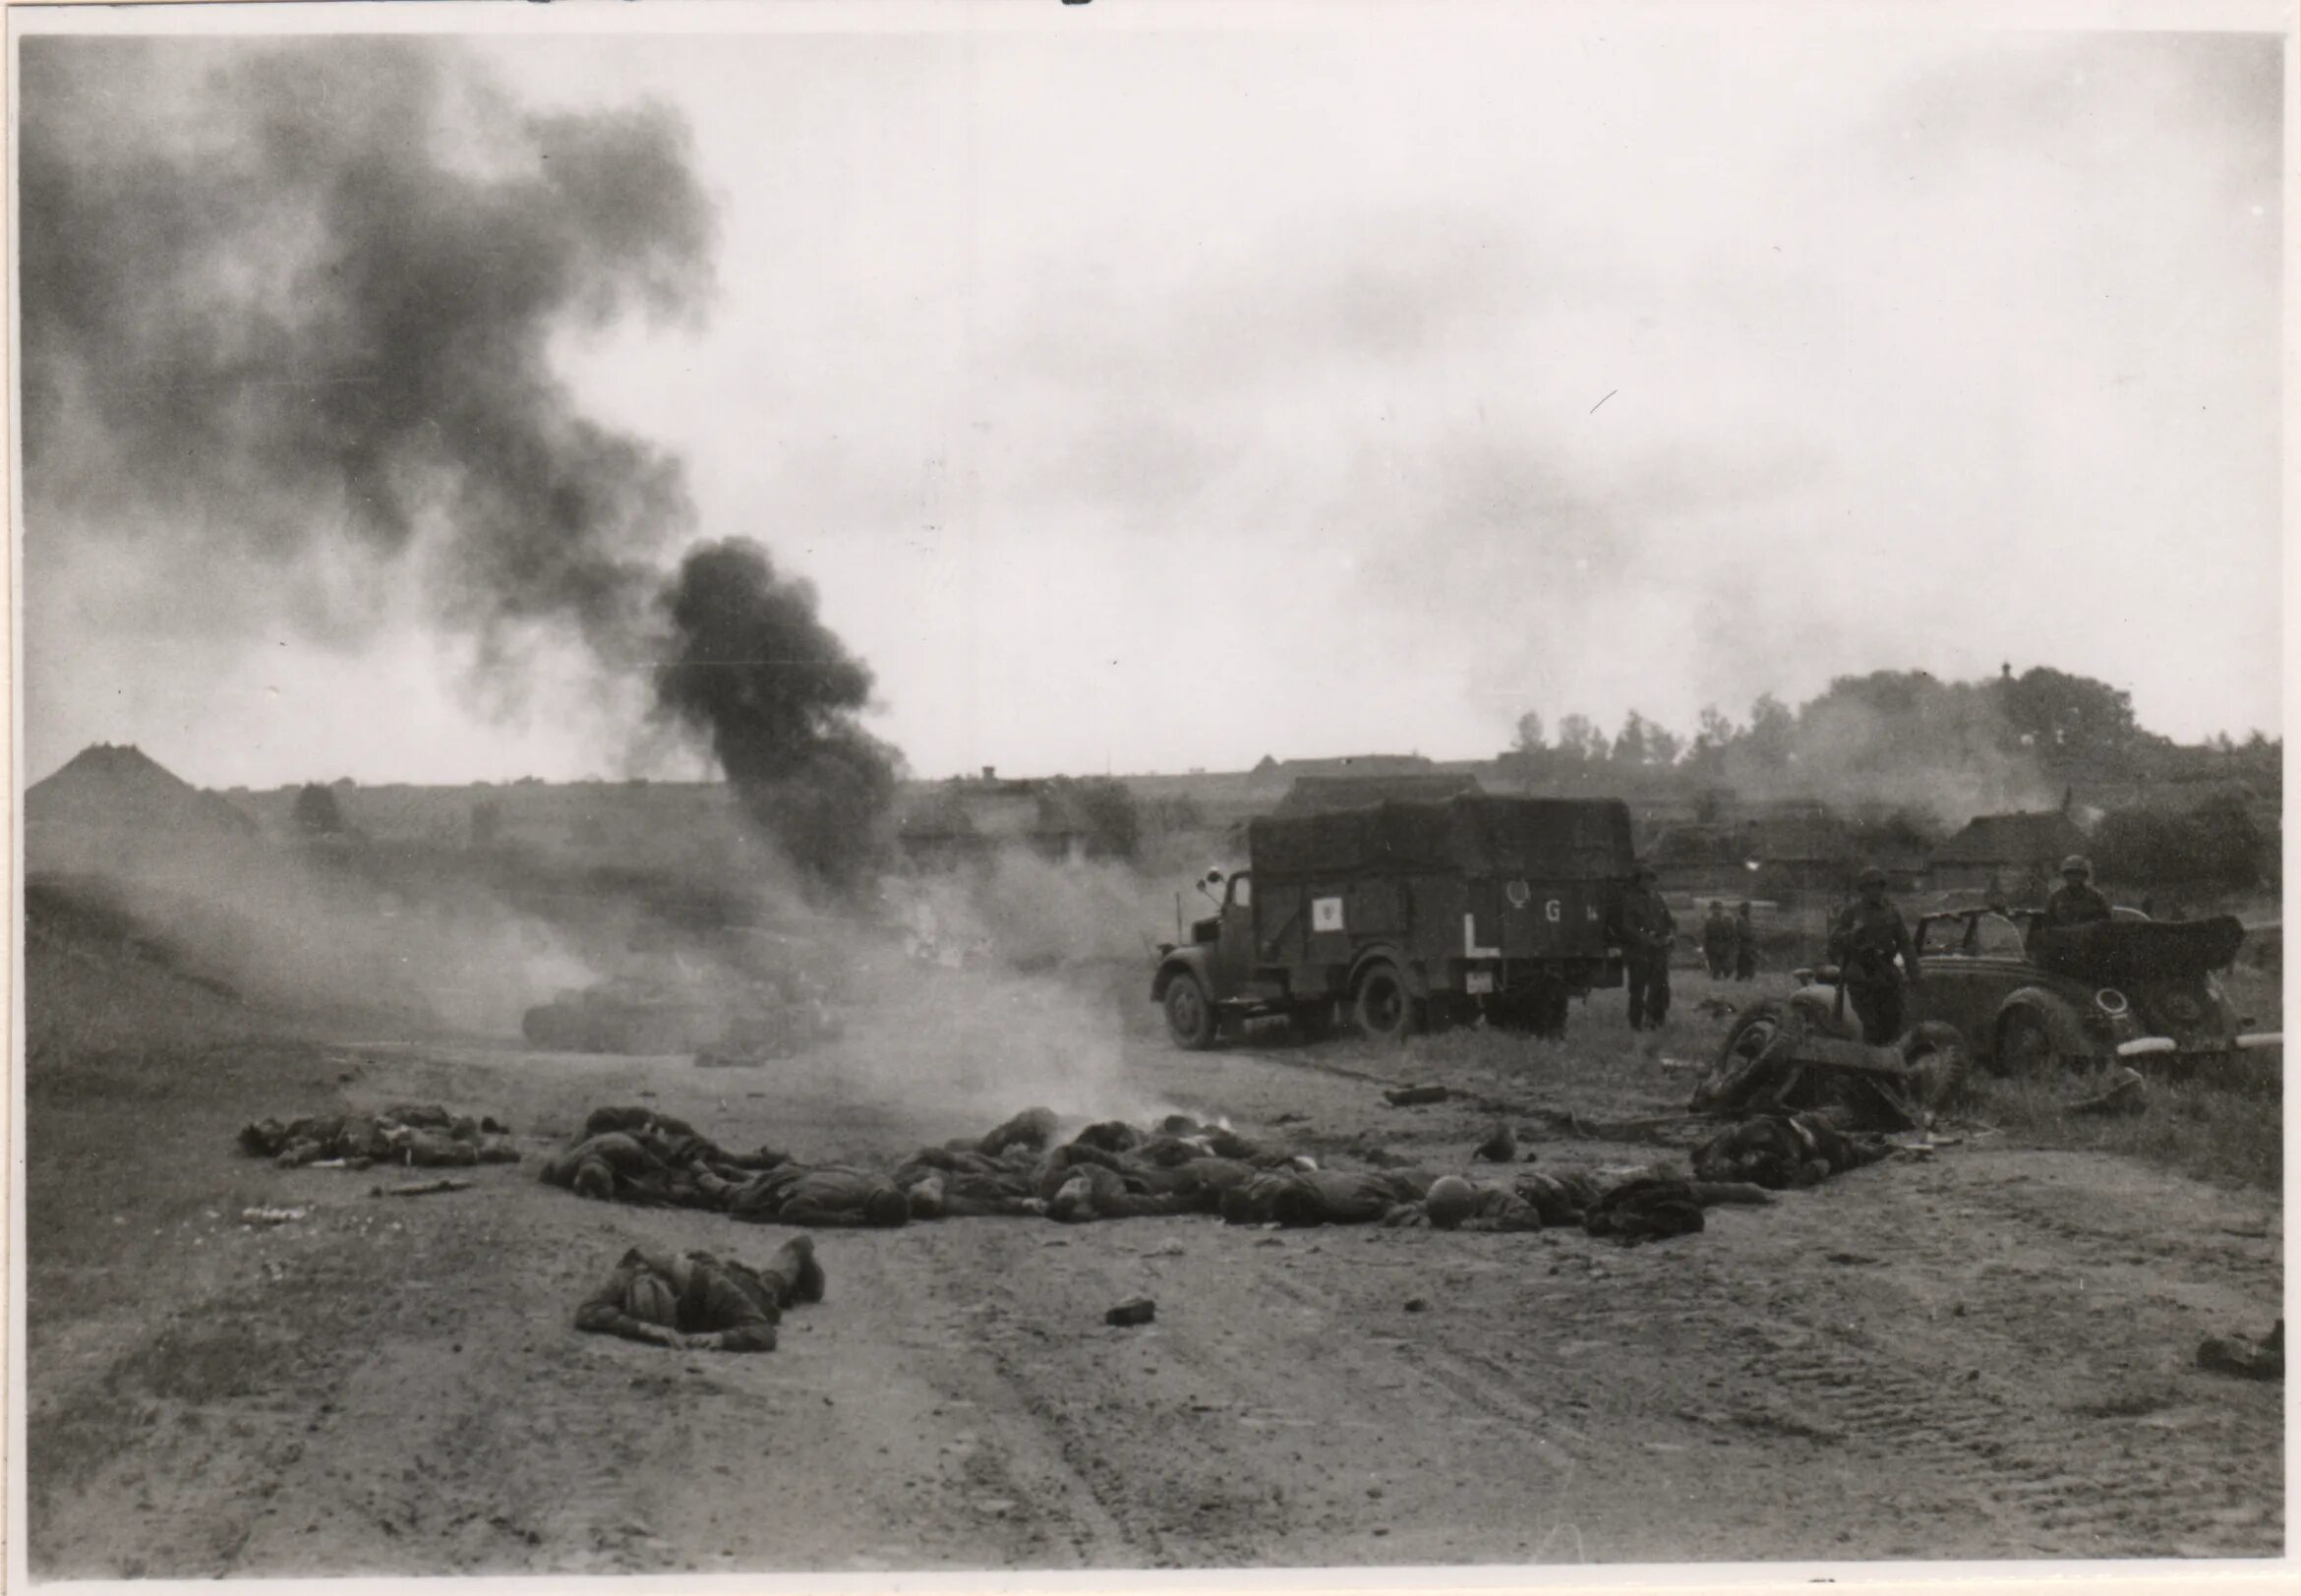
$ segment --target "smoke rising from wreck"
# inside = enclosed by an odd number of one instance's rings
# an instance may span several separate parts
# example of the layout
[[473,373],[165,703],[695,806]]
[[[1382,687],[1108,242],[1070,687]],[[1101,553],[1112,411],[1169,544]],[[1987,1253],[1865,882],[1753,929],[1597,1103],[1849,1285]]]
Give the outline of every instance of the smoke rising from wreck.
[[[713,209],[693,171],[684,124],[658,106],[567,116],[519,109],[470,60],[427,41],[335,39],[262,47],[37,38],[25,43],[22,284],[28,523],[32,551],[83,536],[253,560],[291,575],[350,559],[422,565],[431,621],[474,644],[475,680],[513,699],[533,649],[577,639],[613,691],[634,660],[661,658],[653,715],[708,741],[755,821],[813,881],[850,886],[866,860],[895,781],[893,752],[858,727],[871,675],[816,619],[811,590],[778,578],[756,545],[722,542],[694,551],[668,580],[660,562],[696,522],[680,459],[585,417],[552,364],[553,338],[640,315],[659,321],[699,315],[712,287]],[[315,618],[323,633],[359,624],[358,615]]]
[[896,753],[856,723],[872,689],[872,675],[819,620],[811,585],[778,577],[765,549],[738,539],[690,551],[662,601],[670,631],[656,682],[658,714],[705,735],[754,825],[777,839],[787,856],[815,882],[850,891],[859,883],[875,857],[898,775]]

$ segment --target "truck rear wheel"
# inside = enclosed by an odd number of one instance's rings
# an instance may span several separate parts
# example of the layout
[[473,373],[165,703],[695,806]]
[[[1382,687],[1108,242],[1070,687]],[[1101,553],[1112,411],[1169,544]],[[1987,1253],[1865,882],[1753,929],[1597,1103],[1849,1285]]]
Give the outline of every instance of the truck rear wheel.
[[1216,1019],[1204,987],[1196,975],[1184,972],[1175,975],[1166,987],[1163,1007],[1171,1037],[1177,1046],[1186,1050],[1205,1050],[1212,1045],[1217,1034]]
[[1392,964],[1379,962],[1363,972],[1353,998],[1353,1016],[1357,1029],[1367,1037],[1384,1040],[1400,1040],[1415,1029],[1415,1005],[1401,974]]

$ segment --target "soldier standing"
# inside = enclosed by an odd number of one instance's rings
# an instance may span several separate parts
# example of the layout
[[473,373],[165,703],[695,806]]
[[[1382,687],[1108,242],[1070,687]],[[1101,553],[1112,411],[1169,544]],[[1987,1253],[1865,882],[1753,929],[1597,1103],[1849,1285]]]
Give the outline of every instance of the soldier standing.
[[1727,978],[1732,967],[1734,936],[1734,924],[1727,915],[1722,901],[1712,900],[1709,905],[1702,931],[1702,947],[1707,970],[1713,979]]
[[2110,920],[2113,916],[2108,899],[2090,884],[2091,864],[2084,857],[2072,855],[2063,861],[2060,870],[2064,884],[2053,891],[2046,901],[2043,923],[2046,927],[2065,927]]
[[1670,1004],[1668,960],[1676,940],[1674,916],[1656,888],[1657,872],[1643,862],[1633,869],[1630,887],[1623,893],[1615,929],[1616,939],[1623,952],[1627,997],[1627,1017],[1631,1031],[1660,1028]]
[[1751,902],[1744,900],[1740,902],[1734,921],[1734,980],[1748,981],[1755,977],[1757,949]]
[[[1880,868],[1864,867],[1857,881],[1859,897],[1837,917],[1827,943],[1831,958],[1839,964],[1844,990],[1861,1024],[1864,1039],[1874,1045],[1890,1043],[1903,1030],[1904,978],[1915,988],[1921,979],[1914,943],[1901,913],[1886,899],[1886,876]],[[1899,957],[1903,972],[1897,975],[1894,962]]]

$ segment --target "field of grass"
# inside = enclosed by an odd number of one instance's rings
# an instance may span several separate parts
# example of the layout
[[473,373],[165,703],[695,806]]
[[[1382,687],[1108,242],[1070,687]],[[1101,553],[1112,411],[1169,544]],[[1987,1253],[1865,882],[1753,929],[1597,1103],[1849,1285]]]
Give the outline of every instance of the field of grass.
[[[2145,1107],[2136,1114],[2101,1117],[2072,1113],[2069,1106],[2094,1087],[2079,1079],[1989,1080],[1981,1085],[1969,1115],[2005,1136],[2010,1144],[2122,1153],[2219,1185],[2282,1191],[2282,1054],[2274,1050],[2239,1055],[2220,1066],[2183,1080],[2149,1076]],[[2280,977],[2274,970],[2243,962],[2221,978],[2235,1012],[2254,1018],[2256,1030],[2279,1029],[2282,1011]]]

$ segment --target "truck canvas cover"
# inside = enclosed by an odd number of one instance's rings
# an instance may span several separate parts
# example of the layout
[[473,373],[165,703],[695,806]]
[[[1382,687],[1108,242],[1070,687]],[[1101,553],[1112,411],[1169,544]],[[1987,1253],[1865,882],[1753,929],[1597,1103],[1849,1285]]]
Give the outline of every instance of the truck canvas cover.
[[1249,848],[1258,879],[1294,876],[1343,877],[1364,872],[1443,872],[1557,880],[1606,881],[1625,877],[1633,862],[1628,812],[1620,800],[1556,799],[1468,795],[1438,802],[1385,802],[1350,810],[1298,816],[1258,818],[1250,823]]

